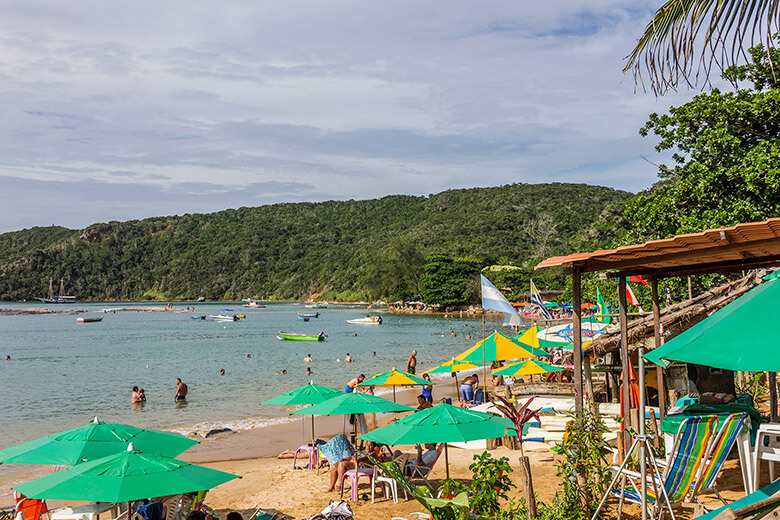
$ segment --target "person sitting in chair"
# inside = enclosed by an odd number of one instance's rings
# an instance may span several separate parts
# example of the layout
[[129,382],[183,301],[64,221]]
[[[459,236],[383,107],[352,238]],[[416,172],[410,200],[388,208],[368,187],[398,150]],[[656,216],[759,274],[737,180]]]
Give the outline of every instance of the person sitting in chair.
[[407,453],[403,453],[399,451],[394,452],[393,458],[407,475],[425,476],[430,470],[432,465],[437,458],[439,454],[437,450],[437,445],[435,444],[425,444],[425,452],[420,444],[414,445],[417,451],[416,458],[412,459],[412,455]]

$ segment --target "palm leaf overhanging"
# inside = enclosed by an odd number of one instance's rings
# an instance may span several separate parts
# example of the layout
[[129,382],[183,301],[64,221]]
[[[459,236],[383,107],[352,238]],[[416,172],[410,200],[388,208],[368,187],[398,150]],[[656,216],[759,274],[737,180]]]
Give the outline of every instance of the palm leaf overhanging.
[[492,398],[493,405],[507,418],[512,422],[517,433],[521,452],[523,455],[522,442],[523,429],[526,423],[533,419],[539,420],[539,414],[541,408],[533,410],[528,407],[535,397],[528,399],[519,409],[506,399],[497,395]]
[[624,73],[632,71],[636,83],[644,84],[643,72],[647,74],[652,91],[657,95],[676,88],[681,82],[694,87],[702,76],[704,85],[708,84],[713,65],[724,70],[746,56],[744,44],[750,42],[749,47],[756,45],[760,39],[766,48],[772,48],[772,35],[780,30],[780,0],[667,0],[657,11],[627,59]]

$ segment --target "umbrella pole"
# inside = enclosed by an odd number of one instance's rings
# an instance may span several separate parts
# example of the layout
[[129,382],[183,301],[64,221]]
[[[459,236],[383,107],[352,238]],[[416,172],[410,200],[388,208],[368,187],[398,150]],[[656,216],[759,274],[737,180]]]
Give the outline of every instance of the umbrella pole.
[[446,473],[446,478],[449,479],[450,477],[449,467],[448,456],[448,452],[447,443],[445,443],[444,446],[445,461]]
[[396,403],[396,388],[397,387],[393,386],[393,402]]
[[483,354],[483,402],[487,401],[487,387],[486,368],[486,364],[485,339],[485,309],[483,308],[482,320],[483,336],[482,350]]

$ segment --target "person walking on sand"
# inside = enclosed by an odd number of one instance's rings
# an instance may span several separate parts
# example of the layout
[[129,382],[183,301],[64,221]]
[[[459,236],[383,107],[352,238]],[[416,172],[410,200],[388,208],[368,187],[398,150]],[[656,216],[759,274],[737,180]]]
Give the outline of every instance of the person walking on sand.
[[414,375],[416,371],[416,367],[417,361],[416,359],[417,351],[415,350],[414,349],[407,361],[407,372],[410,374]]
[[188,392],[188,387],[179,377],[176,380],[177,389],[174,397],[174,401],[181,401],[185,400]]
[[350,380],[345,387],[344,393],[352,393],[359,384],[365,380],[365,374],[360,374],[359,376]]

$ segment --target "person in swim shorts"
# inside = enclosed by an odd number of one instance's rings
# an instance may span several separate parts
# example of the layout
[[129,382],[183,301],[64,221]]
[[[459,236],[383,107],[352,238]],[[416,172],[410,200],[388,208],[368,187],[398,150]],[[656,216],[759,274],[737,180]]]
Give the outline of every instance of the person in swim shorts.
[[344,392],[347,393],[352,393],[357,385],[361,383],[365,380],[365,374],[360,374],[359,376],[351,380],[346,384]]

